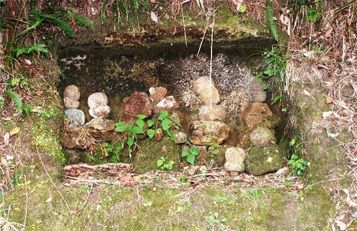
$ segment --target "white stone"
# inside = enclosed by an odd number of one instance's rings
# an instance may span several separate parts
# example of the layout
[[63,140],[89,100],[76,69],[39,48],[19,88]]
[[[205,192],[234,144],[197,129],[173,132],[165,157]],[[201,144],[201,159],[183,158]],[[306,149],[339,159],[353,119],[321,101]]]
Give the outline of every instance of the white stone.
[[235,172],[242,172],[245,170],[244,161],[246,157],[245,151],[241,148],[233,147],[231,147],[226,150],[225,155],[226,162],[224,165],[224,169],[225,167],[226,171]]
[[98,92],[91,94],[88,98],[88,104],[89,108],[95,108],[100,106],[107,105],[108,103],[108,98],[105,93],[99,92]]

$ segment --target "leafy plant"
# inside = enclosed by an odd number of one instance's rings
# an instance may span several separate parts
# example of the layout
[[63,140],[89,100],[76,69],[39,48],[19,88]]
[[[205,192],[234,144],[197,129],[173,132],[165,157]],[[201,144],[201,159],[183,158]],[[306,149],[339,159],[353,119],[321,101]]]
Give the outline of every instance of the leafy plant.
[[277,41],[279,40],[278,37],[278,31],[276,23],[276,18],[273,11],[273,7],[271,1],[268,0],[266,5],[266,9],[267,21],[269,29],[273,38]]
[[126,124],[123,122],[119,122],[115,124],[115,131],[121,133],[125,133],[125,131],[128,135],[127,143],[130,157],[137,140],[138,136],[138,135],[145,134],[144,131],[145,122],[144,119],[148,117],[144,115],[138,115],[137,119],[134,124]]
[[41,53],[45,54],[49,52],[48,51],[46,47],[46,45],[42,44],[32,44],[28,46],[18,47],[16,47],[13,51],[13,57],[17,58],[23,55],[30,55],[34,53]]
[[172,140],[174,140],[175,139],[172,131],[173,122],[169,117],[169,112],[167,111],[161,111],[159,116],[158,119],[160,122],[162,128],[166,135]]
[[279,48],[274,45],[271,50],[264,51],[263,54],[264,59],[262,65],[261,70],[257,76],[259,79],[263,80],[264,84],[264,90],[268,90],[272,84],[277,84],[279,89],[279,94],[273,99],[272,104],[278,103],[282,100],[283,96],[283,88],[285,84],[285,72],[287,60]]
[[13,102],[17,110],[19,115],[26,114],[24,115],[28,115],[32,113],[33,106],[30,104],[23,103],[22,97],[16,92],[10,89],[11,90],[7,90],[7,94]]
[[316,22],[318,19],[320,15],[319,11],[317,11],[319,10],[313,7],[309,7],[307,10],[307,20],[311,22]]
[[157,160],[156,164],[158,165],[156,166],[162,170],[167,171],[171,171],[173,169],[174,161],[167,161],[162,155],[161,158]]
[[106,150],[110,156],[111,163],[112,162],[116,163],[120,162],[120,153],[122,152],[123,148],[123,144],[120,142],[112,144],[108,143],[105,143],[104,146]]
[[297,135],[293,137],[289,143],[289,147],[292,154],[290,159],[289,162],[288,162],[291,167],[296,175],[300,176],[305,172],[307,168],[310,164],[307,160],[301,157],[300,156],[302,152],[302,145],[300,141],[301,140],[300,136]]
[[189,148],[182,151],[181,156],[185,158],[187,162],[193,165],[195,163],[196,159],[196,158],[199,154],[200,152],[199,148],[193,145]]
[[220,146],[218,144],[215,144],[211,145],[208,149],[208,153],[212,155],[217,156],[221,154]]
[[290,161],[289,159],[289,164],[295,173],[296,175],[300,176],[305,172],[307,168],[310,164],[306,159],[302,158],[297,155],[293,154],[291,157]]

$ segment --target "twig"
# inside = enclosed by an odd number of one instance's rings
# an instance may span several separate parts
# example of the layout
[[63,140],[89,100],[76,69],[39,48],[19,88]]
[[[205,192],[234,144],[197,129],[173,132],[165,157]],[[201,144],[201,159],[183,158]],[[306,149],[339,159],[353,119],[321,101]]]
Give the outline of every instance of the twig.
[[76,215],[79,216],[80,214],[83,210],[87,204],[90,196],[92,192],[93,188],[93,184],[89,185],[91,186],[88,192],[88,194],[86,198],[84,203]]
[[181,3],[181,14],[183,26],[184,32],[185,43],[186,47],[188,46],[187,37],[185,23],[183,12],[183,3]]

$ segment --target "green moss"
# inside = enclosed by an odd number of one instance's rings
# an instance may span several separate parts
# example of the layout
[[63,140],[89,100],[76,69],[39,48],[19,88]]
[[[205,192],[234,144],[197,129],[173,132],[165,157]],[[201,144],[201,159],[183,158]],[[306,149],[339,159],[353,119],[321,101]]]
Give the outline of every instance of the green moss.
[[60,143],[60,135],[58,131],[57,132],[52,129],[46,122],[45,120],[41,119],[37,120],[39,121],[34,122],[34,125],[32,126],[31,133],[32,140],[31,142],[34,148],[34,151],[38,151],[35,149],[37,149],[46,153],[51,156],[56,158],[62,165],[65,164],[66,160]]
[[153,170],[159,170],[155,162],[162,156],[164,156],[166,161],[174,161],[174,165],[173,169],[178,170],[180,162],[180,150],[179,146],[167,138],[165,136],[161,141],[157,142],[153,140],[146,140],[139,144],[139,149],[134,158],[133,163],[135,171],[139,173],[142,173]]
[[259,175],[275,171],[283,167],[285,164],[284,154],[281,151],[278,145],[274,144],[262,148],[254,147],[250,148],[247,155],[245,162],[246,171],[251,174],[255,175]]

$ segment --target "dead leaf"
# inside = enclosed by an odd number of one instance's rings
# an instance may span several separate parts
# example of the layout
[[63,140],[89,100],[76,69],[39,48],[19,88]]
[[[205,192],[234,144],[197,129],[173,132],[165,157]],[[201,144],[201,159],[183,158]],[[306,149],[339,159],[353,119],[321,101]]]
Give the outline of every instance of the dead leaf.
[[155,14],[152,10],[150,14],[152,21],[155,21],[153,22],[158,23],[158,18],[156,14]]
[[48,200],[47,198],[45,202],[48,203],[52,202],[52,197],[49,197]]
[[5,146],[9,145],[10,133],[8,132],[6,134],[5,132],[4,138],[3,136]]
[[342,230],[346,230],[347,226],[345,223],[339,220],[337,220],[335,221],[338,227]]
[[20,132],[20,128],[18,127],[13,128],[10,132],[10,137],[19,133]]

